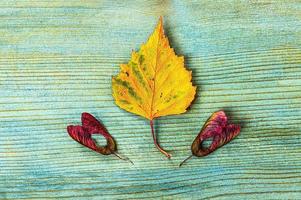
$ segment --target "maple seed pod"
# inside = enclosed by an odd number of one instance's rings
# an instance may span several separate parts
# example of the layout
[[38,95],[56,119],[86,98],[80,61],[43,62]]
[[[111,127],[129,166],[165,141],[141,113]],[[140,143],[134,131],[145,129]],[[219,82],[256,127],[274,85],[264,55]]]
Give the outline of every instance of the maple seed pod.
[[[211,115],[206,122],[198,135],[193,142],[191,148],[192,155],[187,158],[182,162],[181,162],[179,166],[180,166],[193,156],[195,156],[200,157],[205,156],[211,153],[229,142],[239,134],[241,129],[239,125],[229,124],[228,125],[228,120],[226,115],[224,111],[217,111]],[[203,144],[204,141],[211,138],[212,138],[212,141],[209,147],[204,147]]]
[[[71,138],[94,151],[95,151],[103,155],[108,155],[113,154],[119,158],[123,160],[127,160],[133,164],[129,159],[125,157],[125,158],[121,157],[117,152],[117,146],[115,140],[101,123],[89,113],[82,113],[81,122],[82,120],[82,126],[78,125],[75,126],[71,125],[67,127],[67,131]],[[106,146],[99,146],[96,142],[92,137],[93,134],[98,134],[103,135],[107,142]]]

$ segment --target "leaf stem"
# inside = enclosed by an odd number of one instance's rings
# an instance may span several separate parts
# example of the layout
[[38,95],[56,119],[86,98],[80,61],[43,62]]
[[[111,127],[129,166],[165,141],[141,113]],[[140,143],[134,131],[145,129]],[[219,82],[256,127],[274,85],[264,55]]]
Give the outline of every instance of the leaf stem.
[[157,141],[156,136],[154,130],[153,124],[153,120],[150,120],[150,123],[151,131],[154,143],[157,149],[169,159],[171,158],[171,155],[169,154],[161,147],[160,146]]

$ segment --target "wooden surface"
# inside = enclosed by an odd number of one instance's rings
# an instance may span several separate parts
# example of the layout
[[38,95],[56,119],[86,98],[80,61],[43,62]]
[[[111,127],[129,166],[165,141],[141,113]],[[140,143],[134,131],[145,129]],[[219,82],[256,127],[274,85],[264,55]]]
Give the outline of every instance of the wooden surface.
[[[0,199],[142,199],[146,198],[173,199],[301,199],[301,27],[301,2],[296,0],[286,1],[259,0],[247,1],[134,1],[69,1],[57,0],[41,1],[19,0],[0,1],[0,166]],[[120,64],[128,61],[132,49],[138,49],[152,31],[160,15],[164,16],[165,30],[177,53],[185,56],[187,68],[193,71],[193,83],[198,86],[197,97],[189,111],[182,115],[163,117],[155,122],[161,145],[173,154],[172,160],[167,160],[153,145],[148,121],[120,109],[114,104],[111,94],[111,76],[118,73]],[[232,142],[205,158],[194,158],[181,168],[177,166],[190,152],[191,143],[210,113],[225,108],[232,121],[243,125],[241,134]],[[135,165],[117,159],[113,156],[102,156],[79,145],[67,135],[66,125],[80,123],[80,114],[85,111],[92,113],[105,124],[118,143],[120,154],[128,156]]]

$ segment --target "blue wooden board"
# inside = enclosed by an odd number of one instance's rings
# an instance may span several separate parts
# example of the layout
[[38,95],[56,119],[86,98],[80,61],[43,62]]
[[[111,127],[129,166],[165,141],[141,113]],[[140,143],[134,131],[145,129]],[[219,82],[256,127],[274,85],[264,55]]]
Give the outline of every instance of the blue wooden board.
[[[0,199],[210,199],[301,199],[301,16],[301,2],[297,0],[285,1],[267,0],[231,1],[105,1],[55,0],[51,1],[9,0],[0,3]],[[142,43],[146,41],[161,15],[164,16],[165,31],[178,55],[184,55],[187,68],[193,72],[193,82],[198,88],[196,99],[187,114],[158,118],[155,126],[161,145],[174,156],[168,161],[153,145],[148,121],[125,111],[116,106],[111,95],[111,77],[119,72],[119,64],[128,62],[132,49],[137,50]],[[242,125],[242,132],[235,140],[207,157],[194,158],[179,169],[178,164],[190,154],[190,145],[205,121],[213,111],[225,109],[231,121]],[[103,156],[79,145],[67,135],[66,126],[70,124],[79,124],[81,112],[90,112],[103,122],[118,142],[120,154],[128,156],[135,164],[134,166],[110,156]]]

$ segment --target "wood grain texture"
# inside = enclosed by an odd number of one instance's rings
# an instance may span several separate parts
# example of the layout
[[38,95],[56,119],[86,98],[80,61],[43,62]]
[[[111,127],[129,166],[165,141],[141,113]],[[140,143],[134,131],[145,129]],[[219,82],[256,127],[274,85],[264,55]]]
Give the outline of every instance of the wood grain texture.
[[[301,35],[301,2],[297,0],[285,1],[262,0],[238,1],[116,1],[62,1],[9,0],[0,2],[0,192],[0,199],[210,199],[301,199],[301,193]],[[193,83],[198,86],[197,97],[187,114],[160,118],[155,125],[162,146],[173,154],[172,160],[166,160],[153,146],[148,121],[119,109],[114,103],[111,94],[111,77],[119,72],[118,65],[129,60],[131,49],[138,49],[152,31],[160,15],[164,16],[165,30],[176,52],[186,57],[186,66],[193,71]],[[242,132],[235,140],[207,157],[198,159],[194,158],[181,168],[177,166],[190,152],[191,143],[210,113],[225,108],[232,122],[242,124]],[[85,111],[91,113],[101,120],[118,142],[120,154],[128,156],[136,165],[123,162],[112,156],[102,156],[79,145],[67,135],[66,125],[80,123],[80,114]]]

